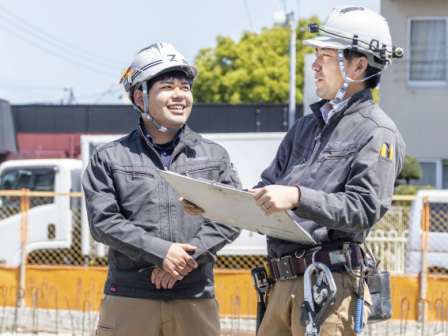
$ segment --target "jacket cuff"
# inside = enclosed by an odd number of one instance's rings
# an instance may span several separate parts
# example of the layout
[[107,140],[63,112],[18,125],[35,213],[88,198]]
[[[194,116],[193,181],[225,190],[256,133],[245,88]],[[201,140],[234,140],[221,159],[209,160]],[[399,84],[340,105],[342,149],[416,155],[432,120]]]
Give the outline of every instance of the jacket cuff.
[[196,246],[197,248],[195,252],[192,256],[196,261],[196,262],[200,264],[205,263],[215,262],[217,258],[214,254],[207,249],[205,247],[200,239],[196,237],[193,238],[187,243]]
[[[160,238],[156,237],[153,237],[151,241],[151,246],[150,251],[148,251],[152,256],[157,258],[158,262],[157,266],[162,267],[163,261],[169,249],[173,243],[174,242],[164,240]],[[153,262],[152,258],[151,259]]]
[[319,211],[320,205],[320,198],[317,190],[301,186],[297,188],[299,188],[299,203],[297,207],[293,211],[300,217],[305,218],[309,218],[309,215],[315,213]]

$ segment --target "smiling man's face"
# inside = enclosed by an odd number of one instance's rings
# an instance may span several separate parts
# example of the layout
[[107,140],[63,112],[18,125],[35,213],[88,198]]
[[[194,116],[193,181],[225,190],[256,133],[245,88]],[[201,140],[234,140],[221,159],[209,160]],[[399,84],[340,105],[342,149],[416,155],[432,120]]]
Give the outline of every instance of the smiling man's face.
[[168,128],[180,128],[185,124],[191,114],[193,99],[190,83],[185,78],[169,77],[155,82],[150,89],[149,94],[149,114],[160,124]]

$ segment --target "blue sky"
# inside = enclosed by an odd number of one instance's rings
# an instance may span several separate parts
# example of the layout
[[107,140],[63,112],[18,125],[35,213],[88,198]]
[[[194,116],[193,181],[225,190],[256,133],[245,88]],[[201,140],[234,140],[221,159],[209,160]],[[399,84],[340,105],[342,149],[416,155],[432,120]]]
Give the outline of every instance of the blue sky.
[[[117,84],[121,73],[138,50],[156,41],[172,42],[191,62],[200,48],[214,47],[216,35],[225,35],[237,40],[243,31],[256,31],[273,25],[273,13],[283,9],[283,2],[279,0],[208,0],[170,1],[130,0],[126,1],[110,0],[79,0],[75,1],[41,0],[1,0],[0,5],[0,97],[14,103],[58,103],[67,99],[71,87],[77,103],[120,103],[121,90]],[[324,19],[333,6],[340,5],[363,5],[379,11],[379,0],[284,0],[288,10],[294,10],[301,18],[316,15]]]

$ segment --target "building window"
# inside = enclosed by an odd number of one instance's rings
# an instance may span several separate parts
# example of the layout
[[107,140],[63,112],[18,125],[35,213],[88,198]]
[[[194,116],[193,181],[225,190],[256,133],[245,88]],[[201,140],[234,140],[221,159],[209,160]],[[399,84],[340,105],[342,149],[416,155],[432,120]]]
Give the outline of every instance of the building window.
[[443,160],[443,170],[442,185],[443,189],[448,189],[448,160]]
[[422,178],[418,180],[411,181],[411,184],[422,186],[431,186],[436,188],[438,187],[437,182],[437,162],[435,161],[420,161],[420,163],[422,170]]
[[448,79],[447,63],[448,55],[448,45],[447,41],[448,29],[447,18],[415,18],[410,20],[410,34],[409,57],[410,61],[409,72],[409,81],[413,84],[420,84],[424,83],[431,84],[440,84],[445,85]]

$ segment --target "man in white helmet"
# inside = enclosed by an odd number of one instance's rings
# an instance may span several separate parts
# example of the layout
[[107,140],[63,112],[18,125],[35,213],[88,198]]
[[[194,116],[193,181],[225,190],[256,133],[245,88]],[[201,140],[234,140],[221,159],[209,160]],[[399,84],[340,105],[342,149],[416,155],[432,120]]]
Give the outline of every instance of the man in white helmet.
[[95,151],[83,177],[83,183],[91,232],[93,237],[109,247],[109,268],[97,331],[97,335],[156,336],[195,335],[220,335],[218,309],[214,294],[213,265],[218,250],[238,236],[237,230],[185,213],[178,201],[178,194],[158,175],[158,169],[167,169],[194,177],[213,180],[238,187],[239,180],[231,165],[227,152],[219,145],[203,138],[186,126],[193,105],[192,84],[197,72],[172,45],[165,43],[156,43],[140,51],[124,74],[121,80],[140,117],[138,127],[123,138],[103,146]]
[[[316,59],[312,66],[315,74],[316,93],[323,100],[312,105],[313,114],[299,119],[283,139],[273,163],[263,172],[260,183],[252,191],[256,201],[268,215],[278,211],[292,210],[300,223],[317,242],[317,246],[308,246],[268,237],[268,255],[270,272],[275,281],[268,301],[267,310],[259,330],[258,336],[307,335],[353,335],[359,333],[367,319],[371,306],[370,294],[363,281],[356,277],[366,268],[364,254],[360,246],[365,240],[372,226],[384,215],[391,205],[395,180],[402,167],[405,150],[404,142],[394,123],[372,100],[371,90],[378,85],[381,73],[394,57],[401,57],[402,50],[392,46],[388,24],[382,16],[366,8],[360,7],[341,7],[333,10],[323,26],[312,25],[312,30],[321,34],[304,42],[315,48]],[[336,285],[334,302],[325,307],[325,300],[319,304],[319,297],[310,295],[304,287],[304,273],[309,265],[321,263],[330,270]],[[317,292],[325,287],[329,296],[331,279],[321,272],[325,280],[307,279],[317,282]],[[363,299],[357,322],[354,315],[356,299]],[[310,313],[319,313],[319,309],[324,309],[319,321],[317,316]],[[310,308],[310,297],[315,306]]]

